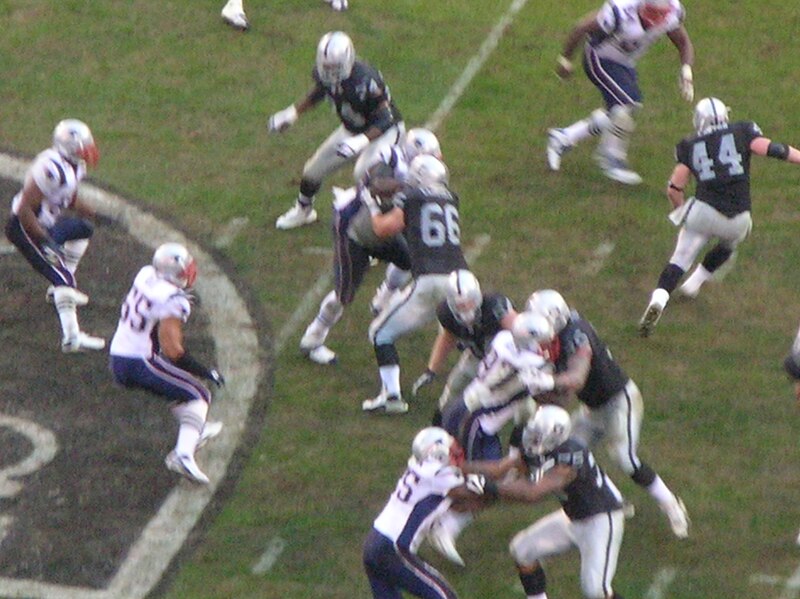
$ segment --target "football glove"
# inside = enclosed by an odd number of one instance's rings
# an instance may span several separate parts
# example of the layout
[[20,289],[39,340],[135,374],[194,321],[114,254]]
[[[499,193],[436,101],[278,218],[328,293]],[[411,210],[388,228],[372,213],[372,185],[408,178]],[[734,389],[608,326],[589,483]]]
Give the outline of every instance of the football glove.
[[425,369],[427,370],[421,375],[418,378],[414,383],[412,387],[412,396],[416,397],[419,391],[424,387],[430,384],[434,381],[436,377],[436,373],[429,369]]
[[45,260],[53,266],[57,267],[62,264],[64,257],[64,247],[48,237],[42,242],[41,247]]
[[486,483],[486,479],[484,475],[478,474],[467,474],[465,478],[465,485],[469,491],[477,495],[483,495]]
[[209,380],[215,384],[219,388],[225,385],[225,378],[216,368],[212,368],[209,372]]
[[298,113],[293,103],[292,105],[275,113],[269,118],[268,127],[269,132],[283,132],[296,122],[298,118]]
[[336,151],[338,155],[346,159],[350,159],[359,154],[369,145],[370,139],[364,134],[360,134],[347,138],[338,144]]
[[688,102],[692,102],[694,97],[693,74],[691,66],[687,64],[683,64],[681,68],[680,76],[679,80],[680,92],[683,99]]

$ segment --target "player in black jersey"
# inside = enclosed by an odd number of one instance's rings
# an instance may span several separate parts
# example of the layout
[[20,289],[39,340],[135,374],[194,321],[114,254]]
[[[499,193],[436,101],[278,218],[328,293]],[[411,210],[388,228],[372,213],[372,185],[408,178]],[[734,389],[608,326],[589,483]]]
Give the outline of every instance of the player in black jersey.
[[[621,493],[596,462],[592,453],[581,440],[571,435],[570,416],[561,406],[543,404],[527,423],[522,434],[521,451],[495,462],[464,463],[464,472],[479,473],[499,481],[484,484],[485,494],[527,503],[535,503],[551,495],[560,501],[562,509],[551,513],[515,535],[510,544],[510,551],[519,571],[520,579],[527,597],[546,599],[546,580],[541,561],[577,547],[581,555],[581,587],[585,597],[596,599],[622,599],[611,587],[624,532],[624,518]],[[505,476],[513,470],[525,476],[517,478]]]
[[448,279],[452,271],[468,268],[461,249],[459,211],[459,198],[448,186],[449,175],[445,164],[432,155],[419,155],[411,162],[407,179],[408,187],[394,197],[394,206],[387,212],[375,212],[372,218],[374,231],[380,237],[390,237],[401,232],[409,245],[412,279],[411,283],[393,297],[389,304],[370,324],[369,335],[374,347],[383,389],[378,396],[364,401],[361,408],[367,411],[383,410],[388,413],[406,413],[409,405],[401,397],[399,357],[395,345],[397,339],[433,321],[437,305],[446,298]]
[[[720,99],[708,97],[697,103],[694,113],[695,135],[682,140],[676,147],[676,165],[668,183],[667,194],[673,208],[670,218],[680,228],[675,249],[668,263],[662,271],[649,303],[639,323],[639,333],[645,337],[649,335],[659,320],[672,293],[706,244],[714,238],[717,242],[678,290],[681,294],[691,298],[696,297],[702,285],[725,264],[730,261],[737,247],[748,235],[751,229],[750,166],[751,155],[766,156],[800,164],[800,152],[794,147],[765,138],[758,125],[750,121],[729,123],[728,108]],[[697,182],[694,197],[686,198],[685,189],[692,175]]]
[[452,272],[448,283],[447,298],[436,308],[436,315],[440,325],[440,330],[433,344],[426,371],[418,377],[412,388],[412,395],[416,397],[421,388],[432,383],[438,375],[448,356],[456,347],[463,350],[458,362],[449,375],[444,389],[440,397],[433,424],[441,425],[441,411],[451,398],[460,395],[466,386],[476,375],[478,366],[496,333],[503,329],[510,330],[517,314],[509,298],[499,293],[482,294],[478,280],[470,271],[462,270]]
[[637,450],[644,410],[642,396],[638,387],[621,368],[590,322],[580,316],[578,312],[570,310],[562,296],[556,290],[540,290],[531,295],[527,303],[527,309],[549,315],[560,344],[554,362],[556,370],[555,386],[563,395],[551,399],[559,403],[565,402],[569,393],[575,393],[582,405],[574,417],[573,427],[575,435],[591,447],[602,440],[606,445],[610,455],[636,484],[644,488],[657,502],[669,519],[673,533],[680,538],[688,537],[689,519],[683,501],[670,490],[658,474],[638,457]]
[[362,180],[368,166],[374,163],[382,148],[400,142],[405,130],[401,115],[394,104],[389,90],[380,72],[356,57],[351,39],[343,32],[336,31],[325,34],[318,44],[315,67],[312,73],[314,86],[304,99],[270,116],[268,127],[270,132],[281,132],[289,128],[301,114],[316,106],[326,98],[334,104],[341,124],[318,148],[304,166],[298,198],[294,206],[275,221],[277,229],[289,229],[316,222],[317,214],[313,207],[314,198],[326,177],[358,157],[353,173],[356,183]]

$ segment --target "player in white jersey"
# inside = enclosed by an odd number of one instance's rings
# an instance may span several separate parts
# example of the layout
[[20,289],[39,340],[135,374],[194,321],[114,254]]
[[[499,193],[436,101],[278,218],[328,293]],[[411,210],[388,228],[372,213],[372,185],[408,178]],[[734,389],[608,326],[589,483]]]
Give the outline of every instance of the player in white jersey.
[[[553,390],[555,382],[552,374],[548,372],[547,354],[549,345],[555,337],[555,332],[546,317],[530,312],[521,312],[515,319],[511,330],[501,330],[494,337],[485,356],[479,364],[477,376],[465,389],[462,395],[454,396],[445,406],[442,412],[443,428],[455,437],[463,447],[468,460],[492,461],[501,459],[503,455],[499,432],[512,418],[524,422],[528,415],[529,398]],[[451,561],[463,565],[463,561],[455,548],[455,539],[472,519],[472,513],[460,511],[449,511],[440,517],[431,535],[431,544]]]
[[694,95],[692,67],[694,60],[694,48],[683,23],[685,12],[679,0],[607,0],[599,10],[583,18],[568,35],[558,62],[556,72],[563,79],[570,77],[574,71],[571,58],[578,45],[585,40],[583,67],[587,76],[604,97],[605,109],[594,110],[587,118],[580,120],[565,128],[555,128],[548,131],[547,157],[550,170],[559,171],[562,155],[579,142],[591,136],[601,136],[595,157],[607,177],[625,184],[635,185],[641,182],[641,177],[628,166],[627,157],[630,136],[635,127],[634,114],[642,105],[643,99],[639,87],[636,66],[638,60],[655,41],[666,35],[679,51],[681,63],[679,84],[682,97],[691,103]]
[[186,290],[193,285],[197,273],[194,259],[181,244],[165,243],[156,250],[152,265],[144,266],[135,277],[133,284],[122,305],[120,319],[110,347],[110,365],[115,381],[128,388],[142,388],[174,402],[171,409],[179,425],[178,438],[174,449],[166,456],[165,463],[168,468],[197,483],[206,484],[210,481],[197,465],[194,455],[196,450],[221,431],[222,423],[206,421],[212,394],[198,379],[207,379],[219,387],[224,384],[224,378],[216,369],[204,366],[188,353],[183,344],[183,326],[187,321],[191,312],[191,299]]
[[334,189],[335,196],[333,226],[334,248],[334,260],[333,264],[335,287],[323,298],[317,315],[307,328],[300,342],[301,352],[314,362],[320,364],[333,364],[337,355],[324,344],[331,329],[342,317],[345,307],[353,301],[373,258],[377,258],[389,263],[384,281],[372,301],[373,312],[378,313],[394,292],[411,280],[410,261],[407,245],[399,234],[386,239],[379,239],[373,231],[370,212],[365,199],[368,194],[379,194],[374,185],[386,185],[385,194],[388,198],[406,179],[409,163],[417,155],[428,154],[441,158],[440,145],[435,135],[427,129],[415,128],[407,132],[401,143],[383,148],[359,185],[347,190]]
[[402,590],[426,599],[453,599],[457,594],[441,574],[417,555],[418,548],[436,517],[453,505],[464,504],[474,506],[480,504],[485,488],[485,479],[479,475],[471,475],[465,478],[459,467],[463,457],[455,439],[440,427],[429,427],[419,431],[412,444],[412,455],[390,498],[377,518],[364,544],[363,562],[375,599],[400,599]]
[[97,166],[99,154],[89,127],[81,121],[68,118],[58,123],[53,132],[53,146],[43,151],[34,159],[25,176],[23,187],[13,198],[10,218],[5,229],[7,237],[34,269],[51,283],[47,291],[47,300],[55,304],[63,332],[61,348],[65,352],[75,352],[85,349],[101,350],[105,345],[105,340],[81,332],[77,318],[77,307],[88,303],[89,297],[77,289],[75,275],[77,267],[87,248],[94,229],[86,219],[95,215],[93,208],[81,200],[78,194],[79,182],[86,176],[87,167]]

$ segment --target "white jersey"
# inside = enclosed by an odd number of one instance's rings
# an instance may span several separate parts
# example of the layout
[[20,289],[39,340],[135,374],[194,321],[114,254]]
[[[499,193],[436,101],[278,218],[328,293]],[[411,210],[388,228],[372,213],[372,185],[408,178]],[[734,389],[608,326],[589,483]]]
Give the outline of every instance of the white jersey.
[[656,26],[644,30],[638,12],[645,0],[608,0],[598,12],[597,21],[603,33],[590,38],[589,44],[601,58],[608,59],[632,68],[652,44],[665,34],[682,26],[685,14],[684,9],[679,0],[670,0],[671,10],[664,20]]
[[454,466],[444,466],[432,459],[420,464],[413,456],[408,463],[408,468],[400,478],[395,489],[384,508],[375,520],[373,525],[375,529],[397,545],[415,553],[434,520],[451,506],[452,501],[446,496],[450,490],[463,484],[465,480],[460,469]]
[[514,416],[517,401],[554,389],[554,379],[552,374],[548,372],[548,363],[542,355],[533,351],[518,348],[510,331],[502,330],[496,334],[485,357],[480,363],[477,376],[464,390],[464,402],[471,413],[481,412],[478,418],[484,433],[495,434]]
[[121,309],[121,314],[116,331],[110,345],[110,354],[116,356],[149,359],[153,354],[153,344],[151,336],[158,321],[168,318],[177,318],[186,323],[191,311],[191,306],[189,298],[185,291],[168,281],[158,276],[153,266],[147,265],[139,271]]
[[[72,203],[78,188],[78,184],[84,177],[86,173],[85,166],[82,162],[75,166],[70,163],[52,147],[38,154],[28,169],[25,178],[25,184],[33,180],[44,196],[41,205],[41,209],[36,218],[43,228],[47,229],[53,226],[64,209],[68,208]],[[12,199],[12,213],[17,215],[22,201],[22,189]]]

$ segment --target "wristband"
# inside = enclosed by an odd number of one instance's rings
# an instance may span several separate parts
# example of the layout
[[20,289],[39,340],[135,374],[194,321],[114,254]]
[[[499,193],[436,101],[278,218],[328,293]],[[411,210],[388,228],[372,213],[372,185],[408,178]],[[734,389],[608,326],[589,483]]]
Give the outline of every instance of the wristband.
[[497,484],[493,481],[487,479],[484,484],[484,494],[492,499],[497,499],[499,496],[499,492]]

